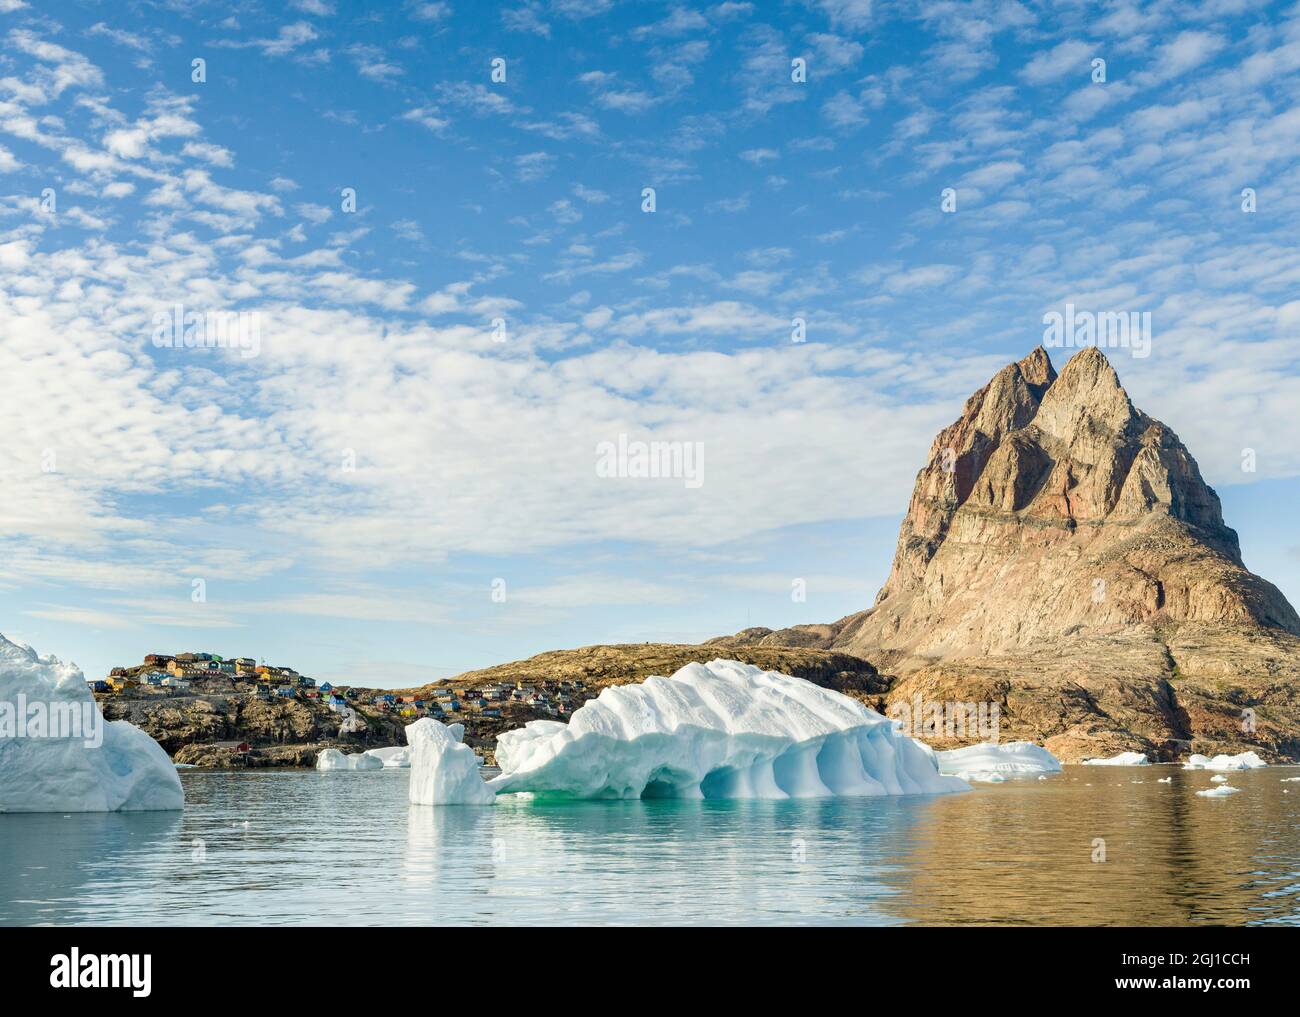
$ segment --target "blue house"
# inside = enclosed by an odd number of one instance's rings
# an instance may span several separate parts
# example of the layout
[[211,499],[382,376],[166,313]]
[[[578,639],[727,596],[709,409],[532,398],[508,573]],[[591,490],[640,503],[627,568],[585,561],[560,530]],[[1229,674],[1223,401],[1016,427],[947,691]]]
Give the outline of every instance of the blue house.
[[101,692],[105,693],[111,691],[111,687],[106,681],[100,680],[96,680],[92,681],[88,681],[87,683],[92,692]]
[[294,690],[289,686],[280,686],[275,691],[275,695],[282,698],[294,698]]
[[325,682],[319,686],[319,691],[323,693],[328,693],[333,690],[333,686],[329,682]]

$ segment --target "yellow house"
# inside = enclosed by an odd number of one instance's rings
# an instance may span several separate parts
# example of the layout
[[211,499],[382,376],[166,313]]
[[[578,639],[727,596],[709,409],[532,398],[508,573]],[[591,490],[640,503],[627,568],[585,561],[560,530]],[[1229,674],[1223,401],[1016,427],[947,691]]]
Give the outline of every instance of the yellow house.
[[105,680],[115,692],[120,692],[125,689],[137,687],[139,683],[136,679],[118,676],[116,677],[110,677]]

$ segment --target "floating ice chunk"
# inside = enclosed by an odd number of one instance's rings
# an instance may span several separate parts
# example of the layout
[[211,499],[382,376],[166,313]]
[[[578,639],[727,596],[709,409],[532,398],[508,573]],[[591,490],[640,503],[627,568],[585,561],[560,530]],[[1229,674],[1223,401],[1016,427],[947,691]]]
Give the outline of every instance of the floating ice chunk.
[[1138,766],[1143,765],[1149,765],[1149,761],[1146,755],[1141,753],[1131,751],[1119,753],[1115,756],[1107,758],[1096,758],[1084,760],[1082,765]]
[[1281,781],[1285,783],[1290,782],[1300,782],[1300,777],[1292,777],[1290,778],[1282,778]]
[[1194,770],[1204,770],[1233,771],[1265,767],[1269,765],[1264,761],[1252,750],[1235,755],[1218,754],[1212,758],[1197,754],[1192,755],[1183,765],[1183,769]]
[[1213,788],[1196,791],[1197,796],[1214,798],[1225,797],[1238,793],[1240,789],[1227,784],[1221,784]]
[[384,768],[383,760],[365,753],[346,755],[337,749],[329,748],[323,750],[318,754],[316,768],[323,771],[358,771],[379,770]]
[[40,658],[30,647],[14,644],[0,635],[0,812],[85,812],[182,810],[185,800],[175,765],[154,739],[127,721],[105,722],[80,670],[53,657]]
[[469,747],[462,743],[463,724],[445,726],[430,718],[423,718],[408,726],[405,731],[411,751],[411,773],[409,787],[409,799],[413,804],[426,805],[453,804],[491,804],[496,793],[479,776],[479,759]]
[[1229,779],[1221,774],[1216,774],[1210,778],[1212,783],[1225,783]]
[[998,783],[1007,781],[1007,776],[1001,773],[989,771],[960,771],[952,775],[968,782]]
[[1166,777],[1164,778],[1158,778],[1157,781],[1158,783],[1167,784],[1172,783],[1173,777]]
[[[495,757],[503,772],[485,785],[461,755],[458,739],[423,737],[439,724],[418,722],[406,730],[412,743],[412,800],[430,805],[477,799],[480,785],[492,793],[523,792],[581,798],[677,797],[686,798],[777,798],[919,794],[968,790],[966,782],[940,773],[932,752],[897,730],[895,724],[853,699],[799,679],[733,661],[688,664],[670,678],[652,677],[640,684],[608,688],[573,714],[570,724],[538,720],[499,736]],[[461,761],[450,780],[440,776],[453,755]]]
[[985,743],[935,753],[940,773],[956,775],[967,781],[998,782],[1007,778],[1061,772],[1061,764],[1048,750],[1031,742],[1020,741],[1004,743]]
[[364,755],[379,759],[384,768],[409,768],[410,762],[411,746],[398,746],[367,750]]

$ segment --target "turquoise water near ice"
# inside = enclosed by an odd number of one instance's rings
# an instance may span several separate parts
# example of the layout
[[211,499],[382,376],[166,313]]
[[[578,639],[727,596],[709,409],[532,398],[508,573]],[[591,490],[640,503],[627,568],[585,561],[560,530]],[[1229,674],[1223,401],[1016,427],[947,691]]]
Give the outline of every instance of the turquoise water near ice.
[[[1222,800],[1198,798],[1212,775],[1162,766],[1145,768],[1071,768],[1049,779],[1011,781],[949,796],[772,802],[694,801],[559,802],[502,797],[489,808],[411,806],[406,802],[407,771],[320,773],[309,771],[182,772],[188,807],[182,814],[0,815],[0,924],[565,924],[569,923],[744,924],[1105,924],[1300,923],[1300,785],[1281,782],[1300,768],[1278,768],[1228,775],[1242,793]],[[1102,839],[1106,861],[1093,861]]]

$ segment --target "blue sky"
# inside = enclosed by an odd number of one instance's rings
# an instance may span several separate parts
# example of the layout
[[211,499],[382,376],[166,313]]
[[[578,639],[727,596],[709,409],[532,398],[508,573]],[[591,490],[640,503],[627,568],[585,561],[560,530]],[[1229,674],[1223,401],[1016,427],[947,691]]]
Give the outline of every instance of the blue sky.
[[[1220,493],[1249,565],[1300,602],[1300,554],[1292,520],[1300,467],[1293,422],[1299,401],[1300,11],[1293,3],[1144,3],[577,3],[46,3],[0,2],[0,631],[98,672],[149,653],[199,649],[290,664],[319,677],[397,687],[559,647],[611,641],[698,640],[747,626],[830,620],[868,605],[886,574],[915,471],[969,392],[1042,339],[1044,314],[1068,303],[1097,312],[1151,312],[1151,355],[1111,354],[1136,404],[1176,429]],[[620,438],[703,444],[705,482],[598,476],[596,448]],[[156,347],[154,321],[178,303],[193,313],[255,312],[257,351]]]

